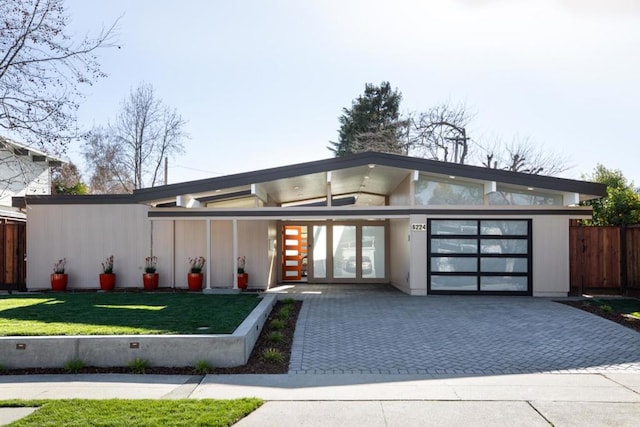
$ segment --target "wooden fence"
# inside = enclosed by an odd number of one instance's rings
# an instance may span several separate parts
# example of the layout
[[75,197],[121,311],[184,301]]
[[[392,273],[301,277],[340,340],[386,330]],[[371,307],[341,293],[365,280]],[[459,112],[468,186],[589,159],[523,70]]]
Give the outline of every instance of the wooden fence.
[[595,293],[618,294],[634,296],[640,296],[640,225],[617,227],[587,227],[578,225],[577,221],[572,221],[570,225],[570,273],[571,295],[579,295],[585,293]]
[[0,261],[0,289],[5,290],[26,290],[26,222],[3,218],[0,221]]

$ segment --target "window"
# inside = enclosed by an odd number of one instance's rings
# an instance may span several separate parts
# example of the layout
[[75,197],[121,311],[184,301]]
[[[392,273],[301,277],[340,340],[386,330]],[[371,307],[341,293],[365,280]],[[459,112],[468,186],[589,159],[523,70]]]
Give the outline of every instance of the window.
[[434,219],[428,221],[428,293],[463,293],[531,295],[531,220],[513,219],[500,220]]
[[484,202],[483,194],[484,188],[482,184],[443,179],[438,179],[434,177],[421,174],[416,184],[415,195],[415,202],[419,205],[482,205]]

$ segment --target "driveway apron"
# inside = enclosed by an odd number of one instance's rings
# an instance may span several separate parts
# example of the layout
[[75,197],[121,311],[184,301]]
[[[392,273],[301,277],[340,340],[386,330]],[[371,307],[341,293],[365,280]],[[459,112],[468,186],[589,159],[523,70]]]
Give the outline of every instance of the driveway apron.
[[587,373],[640,372],[640,334],[610,321],[548,299],[525,297],[445,296],[412,297],[384,288],[359,292],[350,287],[348,292],[337,291],[305,296],[296,330],[289,369],[293,374],[331,374],[354,373],[395,374],[503,374],[545,372],[582,372]]

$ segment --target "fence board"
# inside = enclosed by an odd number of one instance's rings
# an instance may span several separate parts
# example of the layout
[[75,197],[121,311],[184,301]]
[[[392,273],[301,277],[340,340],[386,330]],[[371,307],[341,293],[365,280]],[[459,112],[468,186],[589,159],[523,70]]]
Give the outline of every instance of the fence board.
[[2,258],[0,261],[0,289],[5,289],[24,290],[26,281],[26,263],[24,259],[26,252],[26,226],[25,222],[3,219],[0,222],[0,255]]
[[[582,293],[627,293],[631,295],[640,295],[640,226],[618,227],[582,227],[571,221],[570,228],[570,272],[571,294],[576,295]],[[620,270],[625,267],[625,272]]]
[[640,226],[631,226],[626,229],[626,243],[627,265],[627,288],[631,290],[640,291]]

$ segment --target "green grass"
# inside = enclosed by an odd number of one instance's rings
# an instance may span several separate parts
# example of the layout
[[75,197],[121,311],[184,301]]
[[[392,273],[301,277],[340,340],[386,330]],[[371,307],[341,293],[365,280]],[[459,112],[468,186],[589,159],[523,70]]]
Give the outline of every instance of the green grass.
[[65,363],[65,369],[70,373],[74,374],[79,372],[84,366],[84,362],[80,359],[71,359]]
[[283,320],[279,319],[275,319],[270,322],[270,327],[274,330],[281,330],[285,328],[285,324]]
[[194,372],[200,375],[204,375],[209,373],[213,370],[213,366],[208,362],[205,360],[197,360],[194,366]]
[[135,373],[140,374],[144,374],[149,365],[148,361],[144,359],[140,358],[134,358],[128,365],[129,368]]
[[197,400],[93,400],[71,399],[69,400],[23,401],[19,400],[9,401],[0,401],[0,407],[38,407],[39,409],[27,417],[10,424],[11,427],[52,426],[187,426],[230,426],[259,407],[263,402],[258,399],[214,400],[209,399]]
[[640,300],[629,298],[602,299],[598,298],[588,300],[589,304],[600,307],[603,311],[630,315],[631,316],[640,319]]
[[268,348],[262,351],[262,358],[268,362],[279,363],[283,361],[284,360],[284,356],[281,351],[275,348]]
[[270,342],[275,343],[279,343],[283,341],[284,337],[282,333],[278,331],[273,331],[268,334],[267,339]]
[[152,334],[199,334],[232,333],[260,301],[256,295],[217,295],[174,293],[72,293],[64,294],[0,295],[0,336],[91,335]]

